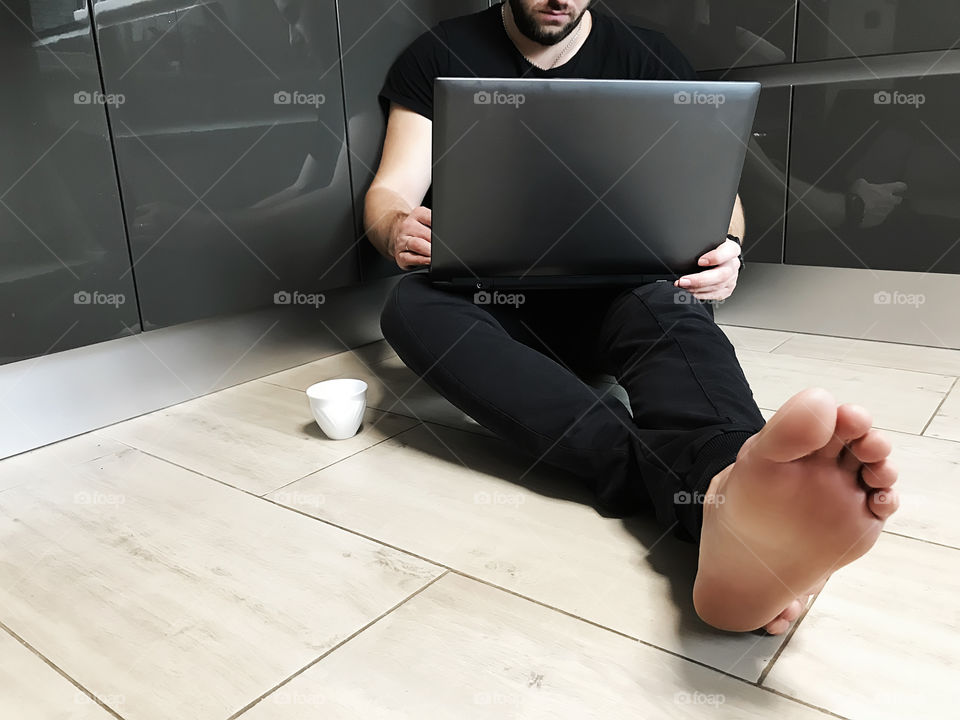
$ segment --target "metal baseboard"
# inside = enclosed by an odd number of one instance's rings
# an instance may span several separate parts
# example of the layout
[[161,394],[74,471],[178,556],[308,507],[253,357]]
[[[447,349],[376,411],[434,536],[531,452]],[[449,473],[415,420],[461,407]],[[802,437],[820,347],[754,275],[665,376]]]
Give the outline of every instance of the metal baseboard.
[[947,348],[960,349],[960,326],[955,315],[956,298],[960,295],[960,275],[753,263],[746,268],[732,297],[717,307],[717,322],[724,324]]
[[379,312],[397,277],[328,292],[325,303],[317,307],[279,306],[240,315],[203,320],[0,366],[0,458],[8,457],[295,366],[381,339]]

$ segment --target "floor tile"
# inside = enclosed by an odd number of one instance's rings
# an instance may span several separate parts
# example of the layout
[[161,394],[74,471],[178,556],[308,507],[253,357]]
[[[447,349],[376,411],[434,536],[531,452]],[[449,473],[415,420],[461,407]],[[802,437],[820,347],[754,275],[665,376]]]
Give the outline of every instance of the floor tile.
[[172,718],[226,718],[425,585],[440,572],[435,566],[129,449],[85,464],[57,481],[31,483],[0,493],[0,545],[5,549],[0,569],[0,620],[97,697],[123,697],[123,717],[132,720],[168,720]]
[[793,334],[789,332],[727,325],[719,325],[737,350],[749,350],[763,352],[770,352],[791,338]]
[[336,441],[328,439],[317,426],[304,393],[275,385],[255,381],[103,429],[101,433],[114,439],[255,494],[264,494],[381,441],[414,425],[415,421],[409,418],[368,409],[360,432],[349,440]]
[[243,720],[291,720],[303,718],[465,718],[541,718],[583,720],[706,718],[795,718],[827,720],[822,713],[692,663],[458,575],[449,574],[242,715]]
[[953,376],[960,376],[960,350],[949,349],[815,335],[796,334],[776,349],[774,353],[851,363]]
[[378,446],[299,481],[270,497],[313,515],[587,619],[746,678],[757,679],[783,639],[715,632],[697,619],[690,600],[696,565],[696,546],[676,540],[649,519],[624,521],[600,517],[591,506],[590,494],[580,482],[562,472],[539,469],[525,475],[531,463],[496,439],[433,426],[419,426]]
[[[303,391],[313,383],[336,377],[350,377],[363,380],[369,385],[367,400],[370,407],[454,428],[490,435],[488,431],[437,393],[405,366],[398,356],[394,355],[380,362],[372,363],[360,357],[344,357],[336,367],[322,365],[322,361],[264,378],[264,381]],[[336,371],[337,375],[329,374]]]
[[958,383],[947,397],[925,432],[926,436],[945,439],[960,442],[960,383]]
[[957,598],[960,593],[960,551],[885,534],[870,553],[833,576],[766,679],[767,686],[854,720],[902,720],[906,718],[956,718],[960,700],[960,615],[957,610]]
[[56,443],[0,461],[0,491],[45,477],[59,477],[64,470],[81,463],[122,450],[126,447],[120,442],[92,433],[88,433]]
[[[4,631],[0,630],[0,717],[15,720],[111,720],[113,716],[57,672],[34,653]],[[122,708],[124,704],[124,697],[102,697],[100,701]]]
[[900,472],[897,486],[901,499],[901,507],[886,524],[885,530],[916,538],[960,548],[960,523],[956,522],[960,514],[960,443],[900,433],[887,433],[895,448],[890,459]]
[[882,368],[744,350],[738,354],[758,405],[766,409],[777,409],[794,394],[807,387],[820,386],[832,392],[840,403],[859,403],[872,413],[876,427],[920,434],[953,383],[955,378],[939,375]]

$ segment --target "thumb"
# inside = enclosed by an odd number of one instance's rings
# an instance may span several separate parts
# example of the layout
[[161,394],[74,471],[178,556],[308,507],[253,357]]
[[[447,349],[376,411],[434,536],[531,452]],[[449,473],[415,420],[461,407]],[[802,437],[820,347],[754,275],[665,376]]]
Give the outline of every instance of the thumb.
[[906,192],[908,188],[907,184],[903,182],[896,182],[890,183],[882,186],[892,194],[901,194]]

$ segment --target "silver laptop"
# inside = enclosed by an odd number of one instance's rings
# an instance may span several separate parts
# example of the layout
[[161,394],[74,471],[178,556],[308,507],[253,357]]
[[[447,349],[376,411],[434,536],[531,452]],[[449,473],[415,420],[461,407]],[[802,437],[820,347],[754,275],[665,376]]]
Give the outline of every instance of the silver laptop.
[[435,85],[433,196],[431,280],[438,283],[482,289],[635,284],[676,277],[698,269],[698,257],[720,245],[727,233],[760,94],[758,83],[677,82],[617,80],[438,78]]

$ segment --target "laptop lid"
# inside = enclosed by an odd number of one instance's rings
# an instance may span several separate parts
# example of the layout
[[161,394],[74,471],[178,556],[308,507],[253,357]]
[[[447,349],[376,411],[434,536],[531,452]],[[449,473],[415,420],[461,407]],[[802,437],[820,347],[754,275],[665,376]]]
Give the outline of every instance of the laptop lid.
[[438,78],[435,85],[433,200],[431,280],[473,287],[520,287],[565,284],[609,284],[649,277],[674,277],[697,269],[697,258],[721,244],[729,225],[760,92],[758,83],[679,82],[615,80]]

